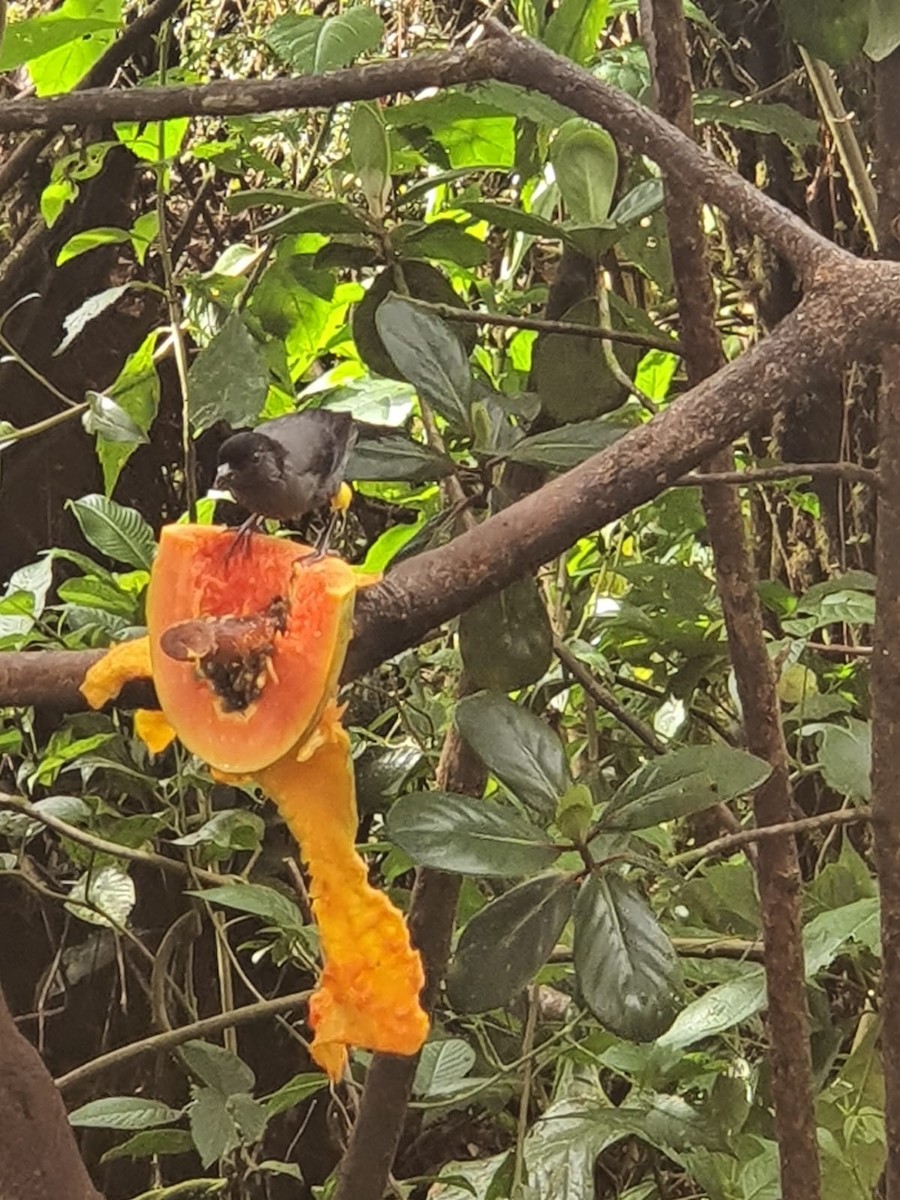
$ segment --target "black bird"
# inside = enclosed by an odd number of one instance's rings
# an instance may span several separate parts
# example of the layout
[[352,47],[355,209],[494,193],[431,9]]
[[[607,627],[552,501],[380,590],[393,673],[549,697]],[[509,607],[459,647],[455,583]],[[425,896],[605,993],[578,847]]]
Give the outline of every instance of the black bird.
[[308,513],[331,507],[331,516],[316,545],[316,558],[325,555],[339,512],[348,507],[351,493],[343,478],[349,456],[359,433],[350,413],[318,409],[309,409],[265,422],[252,431],[238,433],[228,438],[220,447],[215,487],[230,491],[235,500],[252,514],[239,531],[235,544],[250,536],[265,517],[291,522]]

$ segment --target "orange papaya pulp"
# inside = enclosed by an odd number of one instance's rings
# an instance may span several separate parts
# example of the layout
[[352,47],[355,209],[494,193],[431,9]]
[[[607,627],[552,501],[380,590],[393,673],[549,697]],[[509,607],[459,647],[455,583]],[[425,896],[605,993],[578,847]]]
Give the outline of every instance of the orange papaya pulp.
[[219,771],[248,775],[278,760],[312,731],[336,685],[350,636],[355,592],[366,581],[341,559],[330,556],[305,564],[301,560],[314,552],[310,547],[263,535],[253,535],[245,545],[235,546],[235,531],[211,526],[173,525],[164,527],[147,594],[147,619],[153,679],[163,712],[185,746]]

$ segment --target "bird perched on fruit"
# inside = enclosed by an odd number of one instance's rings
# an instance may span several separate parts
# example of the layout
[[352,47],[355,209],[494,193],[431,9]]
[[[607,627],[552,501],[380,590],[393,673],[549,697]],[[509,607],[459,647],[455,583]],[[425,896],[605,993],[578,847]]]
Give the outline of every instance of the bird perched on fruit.
[[253,430],[232,435],[220,446],[215,487],[230,492],[237,503],[249,510],[251,516],[239,530],[235,545],[253,533],[264,517],[290,521],[330,506],[331,515],[316,545],[316,558],[325,554],[339,513],[349,507],[351,492],[344,479],[348,458],[357,438],[357,428],[350,414],[321,409],[309,409],[265,422]]

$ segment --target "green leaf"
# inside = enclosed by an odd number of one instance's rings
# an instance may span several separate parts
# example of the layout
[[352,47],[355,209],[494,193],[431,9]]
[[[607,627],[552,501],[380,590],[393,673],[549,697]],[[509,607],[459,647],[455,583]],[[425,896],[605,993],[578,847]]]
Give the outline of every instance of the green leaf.
[[[739,978],[713,988],[686,1006],[678,1015],[671,1027],[659,1040],[659,1045],[680,1051],[697,1041],[718,1035],[747,1020],[764,1007],[766,1000],[766,985],[763,967],[744,967]],[[830,964],[850,940],[856,940],[871,948],[879,946],[878,903],[877,898],[865,898],[854,903],[819,915],[804,930],[804,958],[806,978],[810,978]]]
[[553,637],[548,614],[536,580],[526,577],[484,599],[463,613],[459,621],[459,642],[461,657],[472,684],[476,687],[501,692],[517,690],[536,682],[546,673],[552,660]]
[[68,239],[57,253],[56,265],[60,266],[86,252],[100,246],[126,243],[130,241],[130,234],[124,229],[109,227],[98,227],[77,233]]
[[[129,355],[116,380],[108,390],[108,395],[134,423],[144,436],[141,440],[147,440],[146,436],[157,415],[160,393],[160,383],[154,359],[158,330],[151,330],[136,351]],[[96,450],[103,472],[106,494],[111,493],[122,469],[137,447],[137,443],[129,444],[110,440],[98,433]]]
[[64,352],[90,321],[101,315],[116,303],[132,285],[126,283],[106,289],[89,297],[63,320],[64,337],[54,351],[54,357]]
[[189,1107],[190,1130],[204,1169],[238,1147],[241,1139],[234,1119],[227,1105],[227,1099],[216,1089],[205,1088],[197,1091]]
[[549,843],[543,833],[508,806],[477,800],[447,792],[413,792],[400,798],[387,813],[386,830],[389,839],[404,850],[416,864],[463,874],[511,877],[533,874],[550,866],[561,851]]
[[817,0],[813,5],[807,0],[781,0],[786,32],[812,55],[835,67],[854,59],[862,50],[868,35],[870,0]]
[[77,500],[69,500],[66,505],[72,510],[87,541],[102,553],[113,560],[136,568],[149,570],[155,553],[155,541],[152,530],[135,509],[123,506],[103,496],[92,494]]
[[507,456],[509,460],[533,465],[554,471],[565,471],[598,453],[629,432],[631,427],[601,418],[562,425],[523,439],[516,443]]
[[391,149],[384,121],[379,108],[374,104],[359,102],[353,106],[348,132],[351,160],[358,177],[370,211],[378,220],[383,216],[391,185]]
[[799,146],[816,145],[819,137],[819,127],[817,121],[803,115],[789,105],[781,103],[764,103],[746,98],[735,92],[719,89],[698,92],[694,97],[693,106],[694,120],[699,123],[716,123],[727,127],[743,129],[765,134],[773,134],[788,144]]
[[587,63],[595,55],[599,36],[606,22],[609,12],[609,0],[561,0],[551,15],[544,30],[543,40],[549,48],[581,65]]
[[331,18],[285,14],[273,23],[266,36],[266,41],[273,51],[295,71],[300,74],[319,74],[345,66],[362,54],[378,46],[384,34],[384,23],[375,11],[366,5],[359,5]]
[[69,91],[79,82],[113,42],[122,22],[122,0],[66,0],[54,15],[65,18],[104,20],[110,27],[88,31],[63,45],[29,60],[28,69],[37,94],[42,96]]
[[109,865],[87,871],[79,878],[69,892],[69,899],[65,905],[66,909],[80,920],[93,925],[116,927],[124,926],[134,906],[136,899],[134,883],[127,871],[119,866]]
[[465,925],[447,975],[448,1000],[457,1012],[482,1012],[507,1005],[546,962],[571,914],[578,886],[576,878],[552,872],[521,883],[484,907]]
[[489,201],[461,201],[458,206],[479,220],[487,221],[493,226],[501,229],[549,239],[560,240],[564,234],[561,227],[546,219],[511,206]]
[[460,1038],[446,1038],[429,1042],[423,1047],[419,1060],[412,1089],[415,1096],[429,1096],[448,1095],[458,1090],[460,1084],[470,1072],[476,1060],[476,1053],[467,1042]]
[[144,123],[124,121],[115,123],[113,128],[118,140],[139,160],[153,164],[169,162],[179,154],[190,127],[190,118],[170,118],[162,122],[152,121]]
[[224,809],[217,812],[197,830],[174,840],[172,844],[189,847],[204,846],[213,858],[219,858],[237,850],[255,850],[260,846],[265,827],[264,821],[258,814],[241,809]]
[[894,0],[870,0],[868,28],[864,51],[871,60],[879,62],[889,56],[900,44],[900,12]]
[[828,785],[842,795],[868,801],[871,797],[871,727],[868,723],[847,717],[845,725],[817,723],[803,727],[803,734],[818,734],[819,753],[818,758],[822,775]]
[[108,396],[90,390],[86,396],[90,407],[84,415],[82,423],[87,432],[99,435],[110,441],[134,445],[146,443],[149,439],[123,408]]
[[407,381],[413,385],[422,397],[455,426],[465,428],[468,422],[472,383],[468,356],[459,337],[445,322],[415,300],[392,293],[377,308],[375,318],[377,330],[389,355]]
[[616,224],[622,226],[636,223],[658,210],[664,202],[664,187],[661,179],[651,178],[638,184],[627,193],[618,203],[610,216],[610,220]]
[[295,932],[303,928],[305,923],[297,904],[274,888],[260,884],[245,883],[241,884],[227,884],[198,891],[190,891],[185,894],[203,897],[204,901],[221,905],[230,909],[259,916],[285,931]]
[[327,234],[364,234],[371,231],[365,221],[349,204],[338,200],[315,200],[258,226],[257,233],[283,236],[312,232]]
[[113,1096],[91,1101],[70,1113],[68,1118],[71,1125],[82,1128],[125,1129],[147,1129],[170,1124],[181,1117],[181,1112],[159,1101],[141,1097],[123,1096]]
[[415,523],[395,525],[388,529],[369,546],[362,568],[364,573],[379,573],[385,571],[394,559],[423,531],[426,521],[424,514],[420,514]]
[[578,224],[593,226],[603,223],[608,218],[618,175],[618,154],[613,138],[605,131],[578,118],[566,122],[558,131],[550,150],[550,159],[559,189],[571,219]]
[[615,792],[601,818],[600,827],[609,830],[632,830],[645,828],[698,811],[720,802],[727,803],[755,789],[772,773],[770,765],[757,757],[722,744],[711,744],[684,748],[652,760],[632,774]]
[[7,72],[25,64],[34,59],[101,31],[116,31],[120,22],[102,17],[74,17],[62,15],[62,9],[39,17],[11,22],[6,27],[0,55],[0,72]]
[[193,1140],[188,1131],[173,1129],[155,1129],[138,1133],[102,1154],[100,1162],[105,1163],[124,1158],[135,1160],[159,1156],[183,1154],[193,1150]]
[[301,1073],[295,1076],[265,1100],[266,1111],[269,1117],[275,1116],[289,1110],[327,1087],[327,1079],[321,1072]]
[[179,1051],[191,1072],[205,1085],[226,1097],[239,1093],[251,1091],[255,1084],[255,1076],[250,1067],[234,1054],[222,1047],[199,1039],[184,1042]]
[[[613,374],[607,362],[602,341],[574,334],[542,333],[535,341],[532,356],[533,383],[540,397],[543,410],[558,424],[569,422],[591,425],[582,434],[572,433],[565,436],[584,437],[589,443],[592,436],[603,436],[599,426],[593,426],[593,420],[620,407],[627,397],[627,389]],[[585,299],[564,312],[563,320],[600,328],[600,307],[596,299]],[[634,370],[641,356],[641,349],[617,343],[615,350],[617,360],[626,374]],[[632,329],[631,313],[624,317],[610,297],[612,328]]]
[[621,1037],[638,1042],[655,1040],[670,1027],[680,1007],[678,999],[682,986],[681,969],[673,947],[654,917],[653,912],[632,884],[616,874],[592,875],[583,885],[576,902],[574,918],[574,962],[579,989],[588,1007],[605,1027]]
[[251,424],[263,409],[268,388],[269,374],[261,350],[239,314],[232,313],[209,345],[200,352],[192,364],[188,376],[188,390],[191,421],[195,432],[199,433],[221,420],[234,427]]
[[457,705],[454,718],[461,735],[482,760],[489,771],[507,787],[514,796],[544,818],[552,816],[559,798],[569,790],[572,780],[564,748],[555,731],[526,708],[499,694],[484,692],[463,698]]
[[442,219],[424,225],[412,227],[401,227],[395,235],[395,246],[400,257],[404,259],[434,259],[447,261],[464,268],[472,268],[484,264],[488,257],[488,250],[484,243],[468,233],[454,220]]
[[127,617],[135,620],[137,616],[137,605],[135,597],[124,592],[113,583],[102,577],[79,577],[74,579],[64,581],[58,588],[59,599],[68,604],[73,604],[88,608],[96,608],[102,611]]
[[350,457],[347,468],[347,478],[357,481],[387,481],[417,484],[441,480],[454,470],[452,461],[397,430],[380,430],[371,434],[364,427]]

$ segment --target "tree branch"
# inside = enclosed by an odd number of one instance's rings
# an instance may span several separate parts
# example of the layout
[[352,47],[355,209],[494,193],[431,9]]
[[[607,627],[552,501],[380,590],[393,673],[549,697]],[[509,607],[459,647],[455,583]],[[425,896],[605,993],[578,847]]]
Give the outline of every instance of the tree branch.
[[[849,357],[872,355],[880,338],[896,334],[900,319],[900,267],[893,263],[850,260],[835,269],[831,282],[814,290],[780,323],[769,338],[697,385],[652,421],[633,430],[600,453],[443,546],[398,564],[380,585],[367,589],[358,597],[355,630],[343,676],[346,683],[424,639],[445,622],[566,551],[575,541],[646,503],[787,400],[837,378]],[[102,650],[0,653],[0,705],[50,705],[71,712],[86,707],[78,689],[88,667],[102,657]],[[127,688],[121,702],[125,707],[154,705],[153,689],[144,684]]]
[[0,109],[0,132],[30,129],[50,130],[111,120],[146,121],[188,116],[229,116],[294,108],[331,107],[336,104],[493,78],[542,92],[582,116],[601,124],[628,146],[656,160],[663,169],[678,173],[684,186],[764,238],[809,281],[820,271],[849,257],[731,169],[700,150],[691,139],[631,97],[596,80],[590,73],[532,41],[511,35],[497,22],[489,18],[485,25],[490,35],[468,50],[460,50],[298,78],[257,81],[220,81],[198,86],[139,88],[124,91],[90,90],[42,99],[24,99]]

